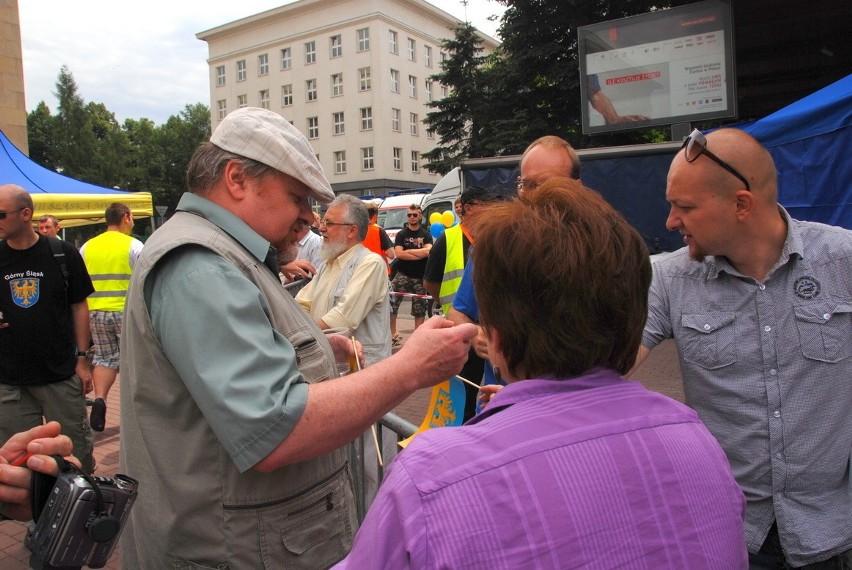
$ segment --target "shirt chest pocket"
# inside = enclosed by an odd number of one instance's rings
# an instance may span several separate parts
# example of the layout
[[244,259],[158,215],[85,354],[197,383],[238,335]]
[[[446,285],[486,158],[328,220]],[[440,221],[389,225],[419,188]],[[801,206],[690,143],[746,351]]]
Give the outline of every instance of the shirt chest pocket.
[[836,363],[852,355],[852,303],[844,302],[834,299],[828,299],[822,302],[794,307],[795,319],[799,334],[801,349],[803,356],[810,359],[831,363]]
[[717,369],[733,364],[737,359],[735,325],[736,313],[699,313],[683,314],[681,320],[681,338],[678,343],[684,360],[707,369]]

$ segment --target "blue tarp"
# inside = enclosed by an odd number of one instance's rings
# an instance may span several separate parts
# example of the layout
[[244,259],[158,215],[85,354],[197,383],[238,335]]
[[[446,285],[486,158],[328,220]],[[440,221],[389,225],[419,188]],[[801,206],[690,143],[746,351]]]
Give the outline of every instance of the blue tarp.
[[850,155],[852,141],[852,74],[770,115],[741,128],[754,136],[769,149],[775,161],[779,176],[779,201],[794,218],[820,222],[852,229],[852,161]]
[[61,220],[64,227],[69,227],[103,222],[104,209],[111,203],[117,201],[125,203],[136,217],[151,217],[153,213],[152,196],[146,192],[127,192],[99,186],[68,177],[52,171],[32,161],[11,143],[9,139],[0,130],[0,184],[14,184],[22,187],[30,193],[35,204],[35,217],[45,214],[53,214]]

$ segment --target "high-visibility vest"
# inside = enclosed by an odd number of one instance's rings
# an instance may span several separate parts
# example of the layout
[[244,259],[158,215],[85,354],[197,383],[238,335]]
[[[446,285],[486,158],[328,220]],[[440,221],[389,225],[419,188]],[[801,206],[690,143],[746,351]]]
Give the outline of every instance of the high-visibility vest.
[[88,298],[88,308],[92,310],[115,312],[124,310],[126,295],[131,275],[130,254],[133,237],[117,231],[108,231],[88,241],[83,248],[83,257],[95,290]]
[[[382,248],[380,230],[380,226],[376,224],[370,224],[365,238],[362,243],[362,245],[372,252],[376,253],[386,260],[385,252]],[[390,268],[388,267],[388,275],[390,272]]]
[[446,256],[443,276],[440,289],[440,302],[442,307],[442,311],[445,316],[449,313],[455,295],[459,288],[464,271],[464,265],[463,242],[464,236],[460,224],[446,229],[444,233],[446,242]]

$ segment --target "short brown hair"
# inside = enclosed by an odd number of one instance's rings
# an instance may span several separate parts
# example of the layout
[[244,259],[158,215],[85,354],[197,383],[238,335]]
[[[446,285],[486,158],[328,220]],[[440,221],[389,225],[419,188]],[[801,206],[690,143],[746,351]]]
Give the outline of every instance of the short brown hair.
[[105,221],[108,226],[119,226],[124,216],[131,214],[130,208],[125,204],[118,202],[113,202],[105,209]]
[[553,177],[526,198],[491,206],[487,217],[479,223],[475,250],[474,283],[483,328],[498,331],[509,374],[519,378],[533,378],[551,374],[562,378],[580,375],[595,367],[608,367],[624,375],[634,364],[647,314],[647,297],[651,279],[651,269],[648,251],[642,237],[601,196],[571,179]]

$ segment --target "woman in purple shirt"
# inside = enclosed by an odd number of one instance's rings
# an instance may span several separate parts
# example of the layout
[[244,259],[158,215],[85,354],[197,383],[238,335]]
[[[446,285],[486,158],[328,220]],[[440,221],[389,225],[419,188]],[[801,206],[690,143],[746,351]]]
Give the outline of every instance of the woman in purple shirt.
[[396,458],[356,538],[352,551],[340,568],[624,568],[731,569],[748,567],[743,525],[744,499],[721,448],[690,408],[622,378],[635,361],[646,316],[651,269],[643,238],[599,196],[574,180],[556,178],[520,200],[493,207],[479,225],[474,276],[483,329],[488,336],[491,359],[509,385],[497,393],[484,412],[461,427],[435,429],[422,433]]

